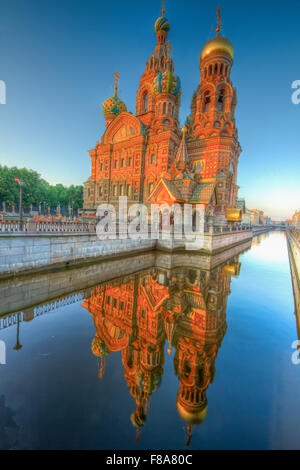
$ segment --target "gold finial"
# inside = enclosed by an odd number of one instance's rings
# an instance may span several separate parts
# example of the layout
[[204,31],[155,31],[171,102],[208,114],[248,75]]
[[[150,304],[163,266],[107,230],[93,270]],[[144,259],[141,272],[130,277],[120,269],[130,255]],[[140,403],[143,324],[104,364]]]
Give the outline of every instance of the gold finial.
[[169,61],[171,58],[171,54],[173,51],[171,47],[171,44],[170,39],[167,44],[167,51],[168,49],[167,57]]
[[120,78],[118,71],[114,72],[115,81],[114,90],[115,90],[114,94],[116,97],[117,93],[118,87],[118,82]]
[[217,26],[216,30],[217,36],[218,37],[221,30],[221,24],[222,20],[221,15],[221,11],[220,4],[217,9]]
[[162,3],[162,17],[164,17],[166,4],[166,0],[163,0]]

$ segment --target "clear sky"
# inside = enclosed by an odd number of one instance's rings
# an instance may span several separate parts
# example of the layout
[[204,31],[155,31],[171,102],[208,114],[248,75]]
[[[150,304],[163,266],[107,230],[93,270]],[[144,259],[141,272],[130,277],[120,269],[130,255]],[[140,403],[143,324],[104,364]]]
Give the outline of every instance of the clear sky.
[[[0,106],[0,164],[30,168],[36,170],[51,183],[80,184],[90,176],[90,160],[87,151],[95,146],[104,130],[105,124],[101,109],[103,101],[113,94],[113,71],[118,70],[121,77],[119,95],[125,102],[128,110],[134,113],[136,91],[147,60],[155,45],[154,22],[161,13],[161,0],[115,0],[111,2],[100,0],[1,0],[0,31],[0,80],[5,81],[7,89],[6,104]],[[300,2],[269,0],[226,0],[221,3],[224,33],[234,44],[236,56],[231,78],[238,91],[237,123],[242,150],[238,172],[239,195],[246,198],[247,208],[259,208],[275,218],[286,218],[300,207],[300,153],[299,149],[300,123],[300,105],[291,104],[292,82],[300,79],[300,43],[299,34]],[[182,81],[181,126],[190,112],[191,97],[199,82],[199,58],[202,47],[214,34],[218,1],[182,0],[167,0],[166,15],[171,24],[170,36],[176,72]]]

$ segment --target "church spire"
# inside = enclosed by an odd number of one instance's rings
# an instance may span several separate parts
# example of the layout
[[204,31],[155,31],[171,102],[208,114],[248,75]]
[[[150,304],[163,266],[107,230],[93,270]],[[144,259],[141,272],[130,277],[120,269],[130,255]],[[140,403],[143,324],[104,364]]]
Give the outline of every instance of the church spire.
[[186,168],[188,158],[187,153],[186,143],[185,139],[186,133],[187,130],[185,124],[182,130],[182,138],[175,160],[176,164],[176,168],[181,172],[185,170]]

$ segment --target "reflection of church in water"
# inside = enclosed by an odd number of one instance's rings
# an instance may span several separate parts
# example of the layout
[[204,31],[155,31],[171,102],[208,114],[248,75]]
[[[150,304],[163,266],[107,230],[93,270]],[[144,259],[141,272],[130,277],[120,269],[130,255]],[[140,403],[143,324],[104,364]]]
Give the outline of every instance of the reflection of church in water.
[[229,262],[209,271],[201,268],[151,268],[142,272],[105,283],[92,289],[90,298],[84,301],[83,305],[93,316],[96,332],[92,345],[92,352],[99,360],[99,378],[103,377],[105,366],[105,357],[113,352],[121,351],[125,377],[131,396],[136,400],[136,409],[131,415],[131,422],[137,429],[137,440],[146,421],[151,396],[160,385],[163,377],[164,351],[167,342],[169,355],[175,348],[174,365],[175,374],[178,378],[178,390],[176,404],[178,413],[187,425],[187,446],[192,438],[192,426],[201,424],[206,419],[207,405],[206,391],[214,379],[216,356],[226,331],[226,313],[227,299],[230,289],[231,276],[239,274],[240,266],[237,256]]

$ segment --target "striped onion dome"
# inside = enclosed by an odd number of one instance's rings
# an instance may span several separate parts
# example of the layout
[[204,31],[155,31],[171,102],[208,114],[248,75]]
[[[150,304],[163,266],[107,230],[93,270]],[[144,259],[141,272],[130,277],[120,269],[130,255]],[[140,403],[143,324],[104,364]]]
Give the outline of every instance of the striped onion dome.
[[181,83],[179,77],[172,72],[166,71],[158,74],[154,79],[152,83],[152,92],[154,96],[161,93],[173,94],[175,96],[179,96],[181,92]]
[[104,342],[97,336],[93,339],[92,343],[91,348],[93,354],[98,357],[103,357],[109,354],[109,352]]
[[162,31],[169,32],[170,28],[170,24],[168,20],[164,17],[159,17],[155,23],[155,24],[154,28],[156,33],[159,31]]

